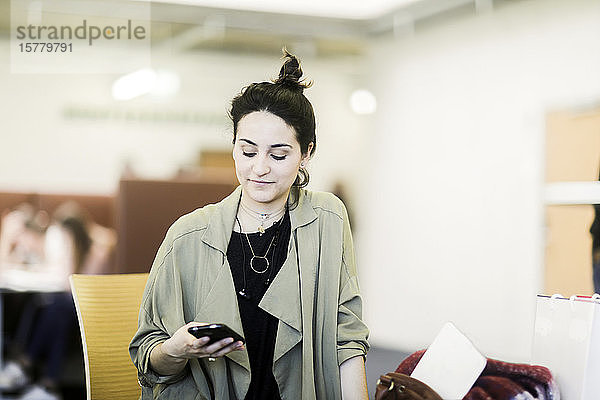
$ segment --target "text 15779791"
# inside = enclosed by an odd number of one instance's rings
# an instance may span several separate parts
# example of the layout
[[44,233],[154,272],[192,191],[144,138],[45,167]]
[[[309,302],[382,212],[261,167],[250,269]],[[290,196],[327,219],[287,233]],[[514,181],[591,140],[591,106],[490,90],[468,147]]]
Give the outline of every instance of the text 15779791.
[[24,43],[20,43],[18,44],[20,52],[24,52],[28,53],[33,52],[44,52],[48,53],[53,52],[55,53],[60,52],[64,53],[67,52],[72,52],[72,43],[63,43],[41,42],[28,42]]

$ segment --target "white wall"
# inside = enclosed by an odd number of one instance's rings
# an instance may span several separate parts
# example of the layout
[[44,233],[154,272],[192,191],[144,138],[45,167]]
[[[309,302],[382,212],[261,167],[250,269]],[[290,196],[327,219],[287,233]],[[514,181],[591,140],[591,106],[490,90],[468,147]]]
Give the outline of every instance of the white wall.
[[[168,178],[182,165],[194,163],[200,149],[231,149],[231,127],[226,115],[231,98],[250,82],[272,79],[277,76],[281,63],[278,56],[273,57],[206,53],[183,54],[173,53],[167,47],[152,51],[152,67],[176,72],[181,78],[181,90],[176,96],[160,101],[146,96],[126,102],[116,102],[111,95],[111,84],[119,76],[107,74],[81,74],[11,74],[8,56],[0,58],[0,107],[2,111],[0,159],[0,190],[24,190],[62,192],[111,193],[116,189],[121,170],[127,161],[140,176],[152,178]],[[314,188],[329,188],[335,180],[344,178],[355,165],[351,152],[357,145],[356,139],[361,131],[361,121],[350,111],[347,99],[361,75],[361,61],[354,58],[323,61],[305,58],[303,64],[307,77],[315,81],[315,86],[305,92],[313,102],[318,116],[318,152],[312,163]],[[150,113],[166,111],[195,113],[213,119],[206,123],[130,121],[123,117],[99,118],[67,118],[64,113],[71,109],[116,112]],[[0,54],[8,55],[9,41],[0,41]],[[351,139],[338,144],[340,136]]]
[[364,198],[361,202],[361,281],[373,343],[410,351],[427,346],[445,321],[452,320],[489,356],[527,361],[530,353],[536,295],[542,288],[544,236],[542,192],[544,164],[544,119],[547,109],[585,105],[600,100],[600,3],[592,1],[538,1],[511,2],[489,14],[450,20],[406,37],[374,43],[370,56],[369,77],[379,101],[374,130],[369,133],[371,163],[364,165]]

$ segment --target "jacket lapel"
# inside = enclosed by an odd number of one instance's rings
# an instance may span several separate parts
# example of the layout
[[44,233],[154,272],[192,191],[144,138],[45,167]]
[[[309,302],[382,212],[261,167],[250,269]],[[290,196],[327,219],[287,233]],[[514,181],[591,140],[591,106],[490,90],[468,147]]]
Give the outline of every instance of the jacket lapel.
[[[206,320],[205,322],[220,323],[224,323],[236,332],[243,336],[244,334],[238,306],[236,293],[229,265],[226,257],[213,284],[198,313],[198,318],[202,318]],[[250,367],[247,351],[235,351],[225,355],[249,371]]]
[[[303,243],[303,250],[299,251],[296,246],[296,230],[310,229],[308,225],[317,218],[316,214],[311,205],[306,199],[302,190],[297,206],[290,211],[291,232],[287,258],[263,297],[259,305],[264,310],[280,320],[275,344],[274,361],[276,361],[302,340],[302,297],[301,292],[303,283],[301,277],[304,272],[300,270],[300,266],[310,266],[316,264],[316,258],[317,252],[312,250],[317,245],[317,236],[309,235],[312,241]],[[303,257],[305,248],[309,252]],[[309,267],[310,271],[314,267]]]
[[238,186],[232,193],[220,202],[214,205],[207,206],[210,213],[209,221],[202,238],[202,241],[211,247],[215,248],[225,255],[226,255],[228,245],[233,229],[238,206],[241,195],[241,186]]
[[[237,296],[229,264],[226,255],[228,245],[231,235],[241,193],[241,186],[238,186],[232,193],[211,209],[208,226],[202,238],[203,242],[209,246],[218,250],[222,253],[222,264],[212,285],[198,313],[208,322],[223,323],[227,325],[236,332],[243,336],[244,334],[237,301]],[[250,367],[247,351],[235,351],[225,355],[248,371]]]
[[302,327],[300,293],[300,282],[298,272],[298,266],[295,246],[293,246],[293,238],[291,237],[287,258],[259,304],[262,309],[274,316],[280,320],[277,333],[274,354],[274,361],[275,361],[297,344],[302,338]]

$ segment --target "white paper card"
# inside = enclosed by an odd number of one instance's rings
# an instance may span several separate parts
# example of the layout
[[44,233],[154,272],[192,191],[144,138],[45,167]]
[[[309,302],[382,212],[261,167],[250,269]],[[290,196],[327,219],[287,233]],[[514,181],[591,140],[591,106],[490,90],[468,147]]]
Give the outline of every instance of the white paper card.
[[443,327],[423,356],[412,373],[412,377],[425,383],[433,389],[444,399],[461,399],[466,395],[485,367],[487,361],[485,357],[480,354],[467,337],[462,334],[452,323],[448,322]]

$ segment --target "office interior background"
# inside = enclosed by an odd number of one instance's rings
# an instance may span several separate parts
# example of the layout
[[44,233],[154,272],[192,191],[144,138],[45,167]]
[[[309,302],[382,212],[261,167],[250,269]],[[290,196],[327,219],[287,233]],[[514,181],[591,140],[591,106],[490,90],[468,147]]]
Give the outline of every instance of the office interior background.
[[[589,225],[593,218],[592,204],[600,202],[597,182],[600,153],[600,2],[589,0],[472,0],[336,2],[166,1],[148,3],[151,20],[149,63],[138,68],[149,68],[162,85],[128,100],[117,99],[115,83],[128,73],[11,73],[10,1],[0,1],[0,136],[0,191],[114,196],[125,173],[147,180],[168,180],[201,164],[200,155],[230,151],[232,135],[227,113],[230,100],[247,83],[276,78],[283,45],[301,59],[304,73],[315,84],[305,92],[316,110],[318,150],[309,165],[311,190],[343,190],[343,197],[350,210],[366,320],[371,330],[371,345],[406,353],[428,346],[444,323],[452,320],[486,356],[516,362],[530,362],[536,294],[560,292],[565,295],[592,293]],[[93,61],[108,71],[127,60],[101,54]],[[147,55],[147,48],[128,48],[129,55]],[[560,223],[572,230],[565,236]]]

